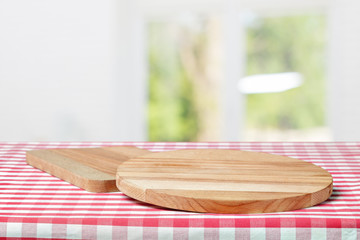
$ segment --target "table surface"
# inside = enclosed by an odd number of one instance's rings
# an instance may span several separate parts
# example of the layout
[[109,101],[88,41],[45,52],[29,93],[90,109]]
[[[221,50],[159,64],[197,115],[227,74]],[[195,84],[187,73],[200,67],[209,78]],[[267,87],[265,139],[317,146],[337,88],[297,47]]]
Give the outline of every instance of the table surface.
[[[274,239],[293,239],[360,239],[360,142],[285,142],[251,142],[187,143],[113,142],[1,142],[0,147],[0,237],[32,238],[85,239],[101,238],[134,239]],[[93,193],[87,192],[39,170],[27,165],[25,161],[25,151],[35,149],[116,146],[135,146],[152,151],[161,151],[181,149],[201,149],[205,148],[224,149],[233,149],[264,152],[298,158],[318,165],[329,171],[334,179],[333,195],[324,203],[310,208],[286,212],[262,214],[207,214],[178,211],[166,209],[139,202],[126,196],[122,192],[106,193]]]

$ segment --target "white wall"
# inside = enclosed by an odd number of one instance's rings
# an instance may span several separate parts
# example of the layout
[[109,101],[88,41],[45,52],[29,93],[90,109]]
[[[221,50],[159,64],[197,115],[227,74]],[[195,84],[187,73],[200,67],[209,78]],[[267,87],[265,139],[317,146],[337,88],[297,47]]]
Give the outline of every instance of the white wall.
[[[131,117],[131,104],[123,105],[124,98],[118,96],[125,81],[132,82],[131,75],[122,74],[122,70],[130,67],[118,64],[124,64],[125,55],[120,59],[121,52],[119,47],[122,41],[130,41],[118,36],[119,18],[121,11],[126,12],[126,4],[119,8],[118,1],[110,0],[0,0],[0,141],[51,140],[144,140],[144,136],[130,129],[139,129],[139,126],[126,126],[122,123],[123,119]],[[139,120],[134,120],[134,124],[138,124]],[[122,91],[131,92],[130,88]],[[126,100],[132,101],[130,96]],[[138,111],[142,111],[141,106]]]
[[329,124],[334,136],[334,140],[339,141],[360,141],[360,62],[359,58],[360,48],[360,3],[356,0],[333,0],[329,14],[329,51],[328,74],[328,116]]

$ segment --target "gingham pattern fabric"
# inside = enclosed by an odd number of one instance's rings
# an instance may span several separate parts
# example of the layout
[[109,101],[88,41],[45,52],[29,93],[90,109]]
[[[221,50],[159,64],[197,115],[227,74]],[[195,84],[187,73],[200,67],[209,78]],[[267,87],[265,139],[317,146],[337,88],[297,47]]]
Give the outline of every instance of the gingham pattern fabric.
[[[12,143],[0,143],[0,238],[46,238],[69,239],[212,239],[354,239],[360,239],[360,143],[351,142],[321,143],[248,143],[242,142],[220,143],[159,143],[137,142],[115,143],[104,142],[40,143],[36,142]],[[204,214],[170,210],[135,201],[120,192],[112,193],[89,193],[48,174],[27,165],[25,161],[25,151],[35,149],[114,146],[131,145],[153,151],[160,151],[190,148],[194,149],[211,148],[232,149],[257,151],[289,156],[311,162],[328,170],[334,177],[334,191],[329,200],[315,207],[288,212],[264,214]]]

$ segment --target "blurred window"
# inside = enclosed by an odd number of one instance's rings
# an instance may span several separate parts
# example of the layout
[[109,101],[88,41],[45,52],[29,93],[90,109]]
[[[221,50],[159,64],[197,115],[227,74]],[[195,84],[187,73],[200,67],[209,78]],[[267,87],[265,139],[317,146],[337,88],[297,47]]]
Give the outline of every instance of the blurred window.
[[[246,95],[245,117],[244,140],[329,140],[325,123],[324,103],[325,99],[325,39],[326,17],[322,15],[286,16],[263,17],[255,14],[245,15],[246,39],[246,76],[252,75],[297,72],[301,77],[301,83],[285,91],[265,93],[252,93]],[[194,14],[163,20],[149,20],[148,25],[149,96],[148,119],[150,141],[210,141],[219,139],[220,120],[219,97],[219,84],[222,80],[221,37],[221,25],[218,18],[211,16],[202,16]]]
[[328,136],[325,126],[325,75],[325,41],[326,19],[324,15],[309,15],[305,16],[265,17],[253,17],[247,27],[247,60],[246,75],[279,73],[284,72],[299,72],[303,78],[303,82],[301,86],[283,92],[254,94],[247,95],[246,112],[246,140],[309,140],[309,138],[317,140],[327,140]]

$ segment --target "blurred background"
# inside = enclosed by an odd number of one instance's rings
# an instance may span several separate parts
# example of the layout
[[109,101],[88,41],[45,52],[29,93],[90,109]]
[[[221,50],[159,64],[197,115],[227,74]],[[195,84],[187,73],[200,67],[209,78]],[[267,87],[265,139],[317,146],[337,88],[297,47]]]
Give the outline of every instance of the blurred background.
[[179,1],[145,0],[0,0],[0,141],[356,141],[360,140],[360,62],[357,55],[360,51],[360,3],[355,0],[251,0],[185,0]]

